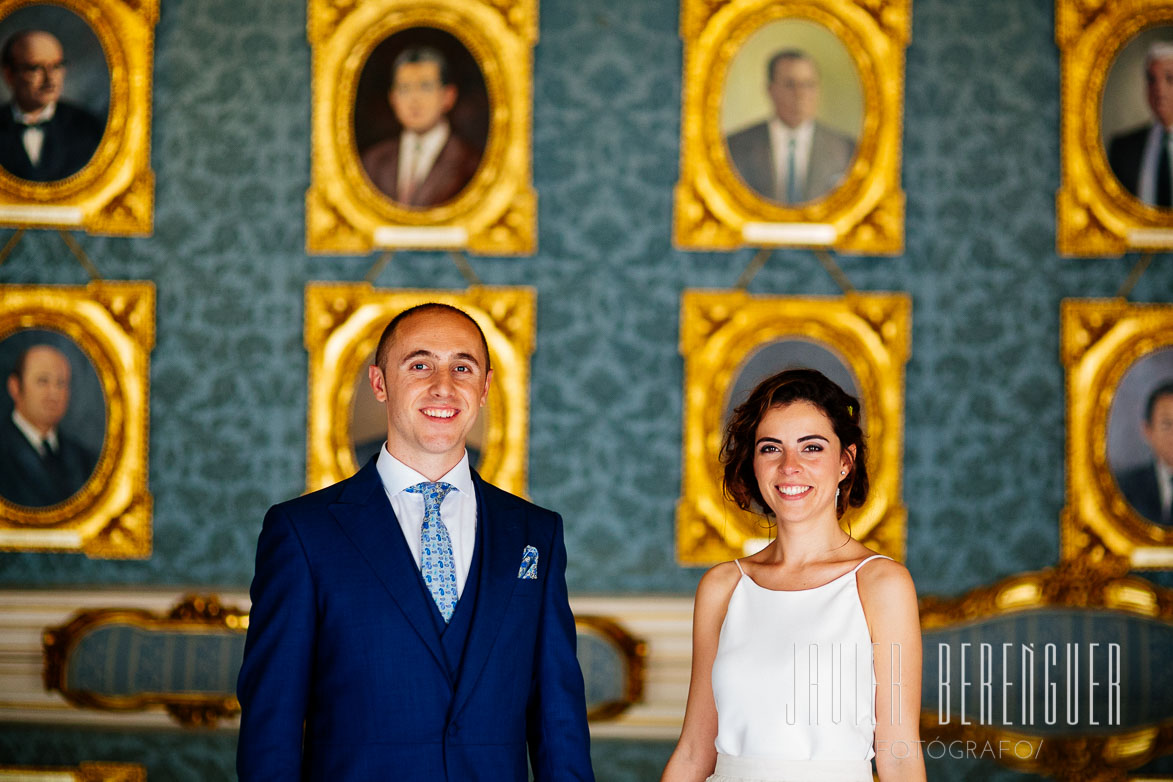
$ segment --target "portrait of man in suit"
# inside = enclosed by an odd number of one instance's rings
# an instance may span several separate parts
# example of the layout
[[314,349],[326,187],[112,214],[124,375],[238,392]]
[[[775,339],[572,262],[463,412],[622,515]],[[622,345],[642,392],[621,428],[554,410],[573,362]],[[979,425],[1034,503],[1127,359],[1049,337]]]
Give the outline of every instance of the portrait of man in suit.
[[1140,432],[1152,453],[1151,461],[1120,472],[1116,477],[1118,485],[1125,498],[1138,513],[1154,523],[1165,525],[1173,524],[1173,435],[1173,377],[1162,382],[1151,391],[1146,401],[1144,418],[1140,426]]
[[385,406],[386,444],[355,476],[322,490],[272,507],[265,519],[258,543],[249,628],[237,690],[242,709],[237,769],[241,780],[426,780],[526,782],[528,761],[537,780],[592,780],[584,687],[576,655],[576,634],[565,582],[566,553],[560,516],[485,483],[470,465],[465,443],[489,394],[492,371],[485,336],[470,315],[444,304],[423,304],[397,315],[384,330],[367,376],[375,398]]
[[429,46],[410,46],[398,54],[391,67],[391,82],[386,98],[399,125],[399,132],[370,146],[361,153],[362,166],[374,186],[400,205],[416,208],[432,207],[454,199],[471,180],[481,162],[482,150],[456,132],[448,117],[460,97],[447,57],[437,48]]
[[1108,143],[1107,155],[1110,168],[1125,189],[1144,203],[1160,207],[1173,207],[1173,155],[1169,152],[1173,141],[1173,41],[1159,40],[1150,44],[1144,57],[1143,80],[1145,97],[1151,116],[1143,125],[1112,135]]
[[733,167],[747,185],[765,198],[787,205],[805,203],[822,197],[836,188],[844,179],[855,153],[855,140],[817,120],[822,85],[819,66],[806,51],[796,48],[787,48],[772,54],[766,66],[768,97],[774,113],[768,119],[727,135],[726,142]]
[[7,36],[0,50],[0,64],[12,100],[0,111],[0,165],[14,176],[34,182],[46,182],[64,179],[75,174],[88,163],[98,146],[104,130],[104,123],[86,109],[62,98],[66,77],[67,64],[64,48],[56,36],[46,30],[24,29]]
[[72,367],[64,352],[48,344],[37,344],[22,351],[7,377],[6,387],[13,404],[12,414],[0,423],[0,496],[12,503],[32,507],[43,507],[63,502],[80,490],[90,478],[96,464],[96,454],[59,426],[68,411],[70,403]]

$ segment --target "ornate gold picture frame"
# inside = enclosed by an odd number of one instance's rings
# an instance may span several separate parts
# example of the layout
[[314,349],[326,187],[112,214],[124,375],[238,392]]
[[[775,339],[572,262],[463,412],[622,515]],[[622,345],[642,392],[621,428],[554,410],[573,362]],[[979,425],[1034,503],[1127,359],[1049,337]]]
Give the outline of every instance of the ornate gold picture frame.
[[493,373],[488,400],[469,439],[470,463],[486,481],[517,495],[525,494],[528,455],[529,376],[536,326],[536,291],[527,287],[472,287],[464,291],[377,289],[368,284],[312,283],[306,287],[305,343],[309,356],[309,403],[307,449],[307,490],[315,490],[352,476],[360,466],[357,450],[378,450],[386,436],[386,416],[371,395],[369,413],[364,416],[363,397],[372,394],[365,382],[366,371],[383,330],[395,315],[415,305],[434,302],[456,306],[471,316],[482,329],[488,344]]
[[685,363],[683,494],[677,508],[677,558],[682,564],[703,565],[740,557],[763,546],[770,534],[762,517],[742,511],[723,496],[720,446],[728,413],[757,381],[793,362],[822,369],[835,380],[838,373],[861,401],[869,450],[868,467],[871,488],[865,505],[844,515],[842,522],[858,540],[898,560],[904,556],[906,512],[901,499],[904,408],[904,368],[910,352],[911,298],[905,294],[850,294],[842,298],[753,296],[741,291],[685,291],[682,298],[680,347]]
[[[1173,305],[1133,304],[1121,299],[1067,299],[1061,304],[1061,351],[1067,379],[1067,501],[1061,517],[1061,555],[1063,560],[1085,560],[1108,568],[1122,559],[1132,568],[1173,568],[1173,524],[1145,516],[1158,514],[1149,508],[1144,483],[1137,483],[1154,464],[1153,449],[1144,442],[1148,399],[1161,384],[1173,381]],[[1152,478],[1153,492],[1157,492],[1155,472]]]
[[[1151,113],[1145,105],[1145,49],[1153,35],[1173,41],[1173,3],[1168,0],[1108,0],[1094,4],[1075,0],[1056,0],[1056,41],[1061,53],[1062,109],[1061,184],[1057,194],[1057,248],[1061,254],[1079,256],[1118,256],[1131,250],[1150,251],[1173,248],[1173,208],[1159,208],[1143,201],[1139,189],[1141,154],[1133,140]],[[1119,118],[1127,119],[1126,127],[1114,127]],[[1167,35],[1160,35],[1160,28],[1166,28]]]
[[[64,90],[56,102],[55,119],[46,120],[46,128],[54,122],[68,122],[59,133],[46,129],[35,166],[24,153],[20,140],[10,135],[12,160],[0,160],[0,225],[21,228],[79,229],[98,234],[149,235],[153,222],[154,177],[150,164],[151,95],[154,48],[154,28],[158,15],[158,0],[128,3],[121,0],[54,0],[47,2],[0,0],[0,38],[6,39],[19,29],[42,29],[58,39],[64,56],[59,77],[64,79]],[[5,122],[0,122],[0,136],[20,132],[20,126],[11,121],[11,105],[4,105]],[[35,71],[21,78],[37,78]]]
[[[53,457],[71,465],[53,471],[54,481],[65,480],[48,494],[13,495],[11,489],[0,490],[0,550],[79,551],[96,558],[145,558],[152,550],[152,498],[148,490],[149,358],[155,337],[155,288],[151,282],[92,282],[85,286],[0,286],[0,355],[4,355],[5,402],[3,426],[7,438],[20,438],[12,413],[15,407],[14,390],[27,395],[39,379],[27,368],[16,378],[18,356],[33,347],[48,359],[50,366],[65,364],[65,390],[64,417],[58,411]],[[40,460],[27,439],[9,439],[4,458],[19,459],[26,486],[41,481]],[[73,421],[98,427],[87,440],[82,430],[68,430]],[[71,419],[70,409],[89,411]],[[4,471],[16,475],[11,461]],[[60,479],[60,474],[73,474],[74,478]]]
[[139,764],[133,764],[98,762],[83,762],[74,768],[25,767],[15,766],[0,766],[0,782],[71,782],[146,782],[147,778],[146,767]]
[[[306,247],[311,253],[362,254],[376,248],[461,249],[483,254],[525,254],[534,252],[536,239],[536,199],[531,172],[532,50],[537,38],[537,0],[502,3],[485,0],[377,0],[342,5],[330,0],[309,0],[308,37],[313,50],[312,182],[306,197]],[[429,169],[425,163],[399,177],[399,145],[411,123],[428,124],[392,109],[395,94],[424,89],[441,89],[449,138]],[[410,62],[422,46],[442,55],[443,71],[426,74],[426,81],[397,83],[394,74],[404,72],[400,54]],[[412,68],[427,70],[417,56]]]
[[[782,3],[765,0],[683,0],[680,31],[684,41],[684,80],[680,178],[675,190],[674,243],[684,249],[729,249],[745,246],[829,247],[843,252],[881,254],[903,251],[905,199],[900,178],[905,49],[910,39],[911,0],[798,0]],[[795,202],[751,183],[753,172],[778,168],[766,120],[776,116],[765,94],[778,76],[773,55],[797,53],[815,66],[803,78],[836,86],[814,94],[820,105],[814,124],[806,174],[807,190],[791,192]],[[838,94],[855,94],[854,103],[832,110],[827,107]],[[748,94],[759,106],[740,113],[733,110]],[[826,168],[825,176],[815,188],[816,171]],[[752,59],[743,71],[742,56]]]

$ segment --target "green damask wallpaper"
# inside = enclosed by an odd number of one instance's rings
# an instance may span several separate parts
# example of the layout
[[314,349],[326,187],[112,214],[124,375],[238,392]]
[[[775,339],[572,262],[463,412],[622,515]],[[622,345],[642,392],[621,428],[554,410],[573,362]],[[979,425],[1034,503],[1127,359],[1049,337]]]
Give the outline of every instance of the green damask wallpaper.
[[[150,486],[155,502],[155,553],[148,561],[96,561],[73,555],[0,555],[0,586],[197,585],[205,589],[247,587],[262,517],[268,505],[303,491],[307,358],[301,343],[303,288],[309,280],[360,280],[375,257],[308,257],[304,251],[304,194],[309,182],[310,58],[302,0],[164,0],[156,33],[152,164],[157,178],[155,235],[145,239],[79,238],[106,277],[154,280],[158,287],[157,345],[152,358]],[[908,508],[908,564],[921,592],[953,594],[1058,560],[1058,515],[1064,499],[1064,390],[1058,352],[1060,299],[1113,296],[1134,260],[1061,260],[1054,252],[1054,194],[1059,182],[1059,72],[1051,0],[914,0],[913,37],[908,52],[903,177],[907,198],[907,252],[896,258],[842,258],[843,270],[861,290],[908,291],[913,299],[912,358],[908,365],[904,501]],[[681,473],[682,360],[677,351],[678,307],[683,289],[731,287],[753,253],[687,253],[671,247],[671,198],[677,174],[682,51],[676,0],[543,0],[535,59],[534,176],[539,198],[539,250],[533,257],[472,259],[487,284],[534,285],[538,292],[538,338],[532,366],[531,496],[566,517],[572,592],[690,594],[702,573],[673,563],[673,520]],[[119,736],[96,732],[6,728],[0,736],[0,762],[149,757],[152,782],[229,776],[233,736]],[[0,271],[0,283],[84,283],[85,275],[56,235],[30,234]],[[749,287],[754,294],[838,294],[838,289],[809,253],[780,251]],[[385,287],[465,287],[453,263],[442,253],[401,253],[377,280]],[[670,748],[660,743],[600,742],[595,751],[604,781],[653,777]],[[1173,299],[1173,265],[1162,255],[1135,289],[1138,302]],[[1027,779],[984,762],[950,765],[949,779]]]

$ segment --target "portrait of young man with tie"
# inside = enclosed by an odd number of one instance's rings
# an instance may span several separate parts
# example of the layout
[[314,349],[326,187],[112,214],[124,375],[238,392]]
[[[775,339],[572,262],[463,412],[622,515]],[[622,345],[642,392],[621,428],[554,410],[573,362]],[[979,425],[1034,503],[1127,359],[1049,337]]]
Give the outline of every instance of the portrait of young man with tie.
[[728,151],[734,168],[745,183],[763,197],[782,204],[800,204],[820,198],[835,189],[844,179],[854,156],[856,141],[817,119],[820,101],[821,77],[818,65],[808,53],[799,49],[789,48],[772,54],[766,65],[767,92],[774,116],[726,136]]
[[1165,208],[1173,207],[1173,158],[1170,148],[1173,143],[1173,40],[1155,42],[1150,45],[1144,59],[1143,79],[1144,91],[1151,119],[1143,125],[1112,136],[1108,142],[1107,156],[1111,170],[1126,190],[1144,203]]
[[399,125],[399,133],[371,145],[361,153],[362,166],[374,186],[400,205],[416,208],[427,208],[452,200],[464,189],[477,171],[483,152],[457,133],[449,121],[449,114],[456,105],[459,95],[448,60],[439,49],[429,46],[410,46],[396,57],[391,68],[391,82],[386,98]]
[[7,378],[6,387],[13,404],[12,413],[0,422],[0,497],[21,506],[44,507],[63,502],[80,490],[90,478],[97,461],[96,452],[59,426],[70,408],[72,376],[72,367],[68,357],[60,350],[50,344],[35,344],[21,352]]
[[249,628],[237,689],[242,711],[237,763],[240,780],[426,780],[526,782],[527,756],[536,780],[592,780],[583,680],[576,656],[576,635],[565,583],[566,554],[560,517],[484,482],[470,466],[464,443],[489,393],[492,371],[485,337],[471,316],[448,305],[424,304],[401,313],[384,329],[368,379],[375,397],[386,406],[388,435],[385,447],[354,476],[326,489],[274,506],[266,516],[258,543]]

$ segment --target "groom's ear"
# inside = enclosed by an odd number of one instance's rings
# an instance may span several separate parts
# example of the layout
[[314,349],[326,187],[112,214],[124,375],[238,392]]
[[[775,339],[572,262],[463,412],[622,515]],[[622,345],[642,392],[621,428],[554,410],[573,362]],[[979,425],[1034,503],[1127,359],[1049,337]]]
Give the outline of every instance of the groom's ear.
[[373,393],[378,401],[384,403],[387,401],[387,395],[385,378],[380,367],[372,364],[368,368],[368,377]]

